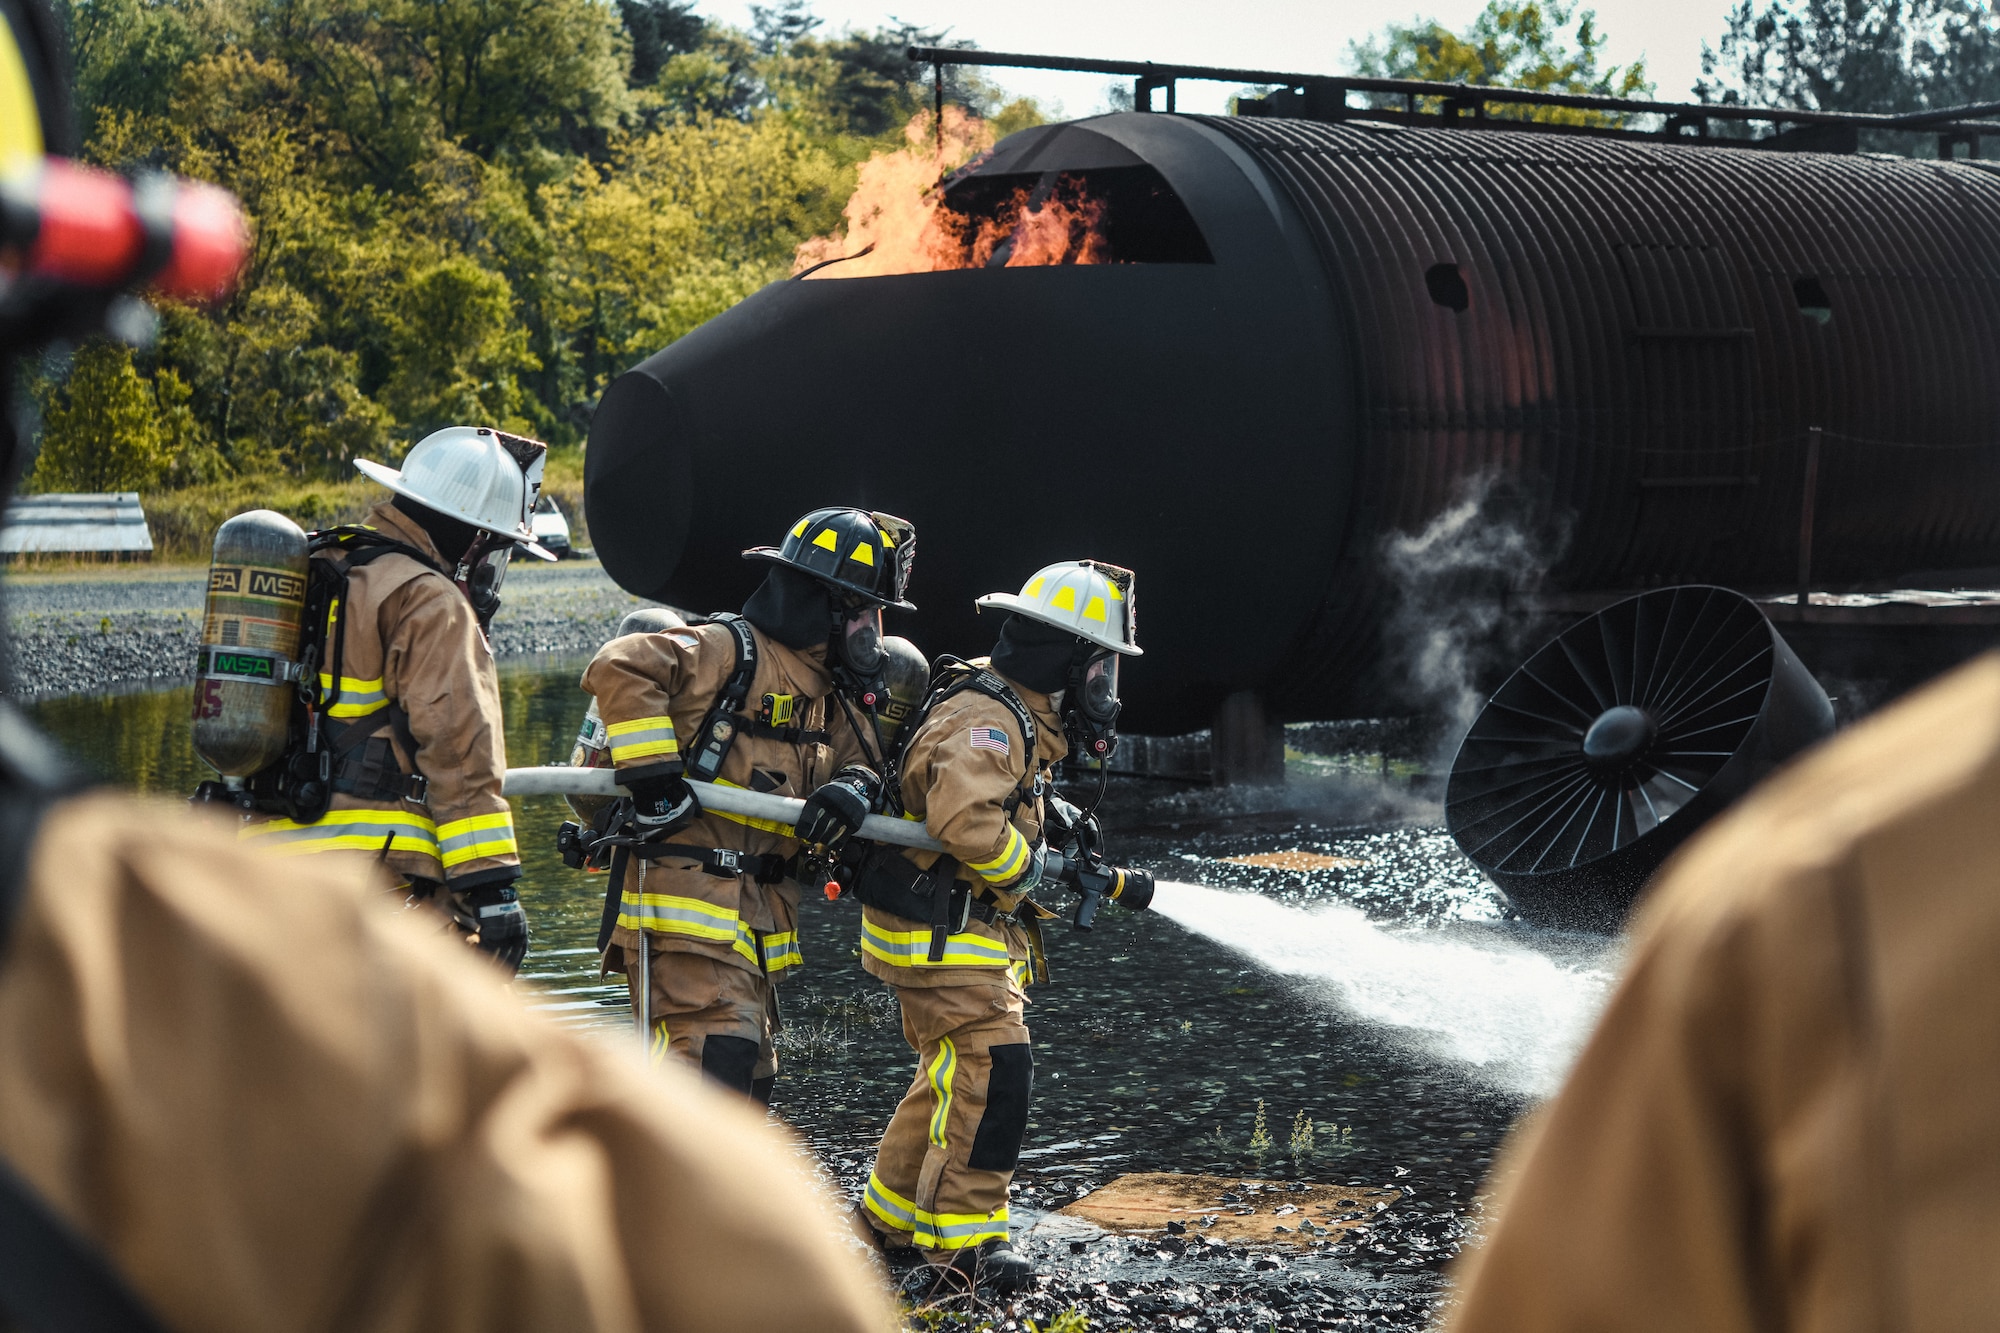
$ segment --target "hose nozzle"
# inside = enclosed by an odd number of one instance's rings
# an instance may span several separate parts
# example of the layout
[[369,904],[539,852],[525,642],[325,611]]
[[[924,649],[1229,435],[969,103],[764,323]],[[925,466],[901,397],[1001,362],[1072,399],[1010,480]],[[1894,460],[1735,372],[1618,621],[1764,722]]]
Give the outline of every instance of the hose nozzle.
[[1154,893],[1154,879],[1148,872],[1101,864],[1052,852],[1046,858],[1045,876],[1057,880],[1078,894],[1078,902],[1072,923],[1074,930],[1091,931],[1099,908],[1106,899],[1134,911],[1145,910],[1151,903]]

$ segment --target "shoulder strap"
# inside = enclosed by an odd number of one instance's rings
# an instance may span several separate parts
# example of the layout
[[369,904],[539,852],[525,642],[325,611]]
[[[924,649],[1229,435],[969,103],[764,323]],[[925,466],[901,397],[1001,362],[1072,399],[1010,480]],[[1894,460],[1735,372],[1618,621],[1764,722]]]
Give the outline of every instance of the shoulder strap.
[[[42,1333],[155,1333],[162,1328],[95,1247],[58,1216],[5,1161],[0,1159],[0,1309],[15,1325]],[[55,799],[79,786],[54,749],[10,706],[0,703],[0,949],[4,944],[23,894],[30,851],[43,816]]]
[[888,765],[890,772],[886,787],[899,810],[904,809],[900,788],[903,764],[908,748],[936,708],[948,700],[970,689],[996,699],[1010,710],[1023,735],[1025,769],[1021,785],[1006,805],[1010,817],[1034,776],[1037,730],[1032,713],[998,674],[947,654],[937,660],[926,696],[901,729],[897,751]]
[[713,782],[719,774],[742,724],[740,716],[757,670],[757,650],[750,624],[738,614],[723,612],[709,617],[709,623],[724,624],[732,633],[736,656],[735,666],[705,717],[684,762],[689,776],[698,780]]
[[376,530],[358,525],[344,525],[310,534],[308,545],[309,555],[332,550],[346,556],[346,569],[358,568],[390,554],[400,554],[412,559],[432,571],[451,579],[453,572],[445,568],[426,552],[411,544],[385,536]]

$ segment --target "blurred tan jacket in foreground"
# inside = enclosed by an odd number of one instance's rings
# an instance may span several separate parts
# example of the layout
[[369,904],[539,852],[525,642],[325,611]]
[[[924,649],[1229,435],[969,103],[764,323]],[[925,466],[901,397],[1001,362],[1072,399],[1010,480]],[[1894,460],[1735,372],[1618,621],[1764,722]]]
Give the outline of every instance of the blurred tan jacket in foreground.
[[1635,922],[1629,970],[1564,1089],[1503,1160],[1486,1248],[1469,1258],[1454,1333],[1585,1330],[1968,1330],[2000,1327],[2000,896],[2000,657],[1988,656],[1837,738],[1748,799],[1680,855]]
[[567,1034],[509,1002],[493,967],[394,911],[331,860],[264,860],[189,816],[115,796],[91,796],[59,804],[42,826],[0,977],[0,1155],[102,1249],[167,1325],[186,1330],[880,1330],[892,1326],[885,1300],[813,1195],[794,1147],[744,1109],[677,1070],[648,1072],[607,1044]]

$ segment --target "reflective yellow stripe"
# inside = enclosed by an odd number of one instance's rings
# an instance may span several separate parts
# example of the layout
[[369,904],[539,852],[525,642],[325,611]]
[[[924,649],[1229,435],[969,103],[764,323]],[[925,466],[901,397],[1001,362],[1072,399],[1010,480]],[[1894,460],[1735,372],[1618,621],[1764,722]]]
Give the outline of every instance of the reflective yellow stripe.
[[333,704],[326,710],[327,716],[344,719],[366,716],[387,707],[388,702],[382,678],[368,679],[340,676],[336,696],[334,676],[323,672],[318,676],[321,698],[334,698]]
[[674,727],[670,717],[653,716],[609,724],[606,728],[614,763],[622,765],[643,758],[677,754],[679,749]]
[[967,861],[967,865],[991,883],[1000,884],[1016,878],[1025,867],[1030,855],[1030,847],[1018,828],[1010,826],[1008,842],[1002,852],[991,861],[983,862]]
[[307,825],[284,819],[248,823],[239,830],[239,839],[281,856],[341,850],[381,853],[386,843],[391,851],[420,853],[434,858],[440,856],[436,826],[428,816],[411,811],[397,810],[354,809],[330,811],[318,821]]
[[1005,1203],[988,1214],[956,1214],[934,1213],[922,1209],[889,1188],[871,1171],[864,1193],[864,1206],[893,1229],[911,1233],[915,1244],[922,1247],[948,1250],[968,1248],[988,1240],[1006,1238],[1009,1230],[1009,1213]]
[[518,856],[518,849],[510,812],[503,812],[450,821],[437,827],[443,865],[447,870],[471,860],[494,856]]
[[36,165],[44,152],[39,113],[26,63],[9,23],[0,22],[0,173],[13,173]]
[[621,928],[684,936],[711,942],[729,942],[734,950],[754,965],[760,964],[755,937],[736,911],[678,895],[648,893],[638,896],[628,890],[622,894],[618,924]]
[[934,1100],[934,1111],[929,1123],[929,1140],[934,1147],[948,1149],[947,1133],[949,1116],[953,1095],[953,1082],[956,1066],[955,1044],[948,1037],[940,1038],[939,1053],[928,1069],[928,1077]]
[[[703,813],[786,838],[796,838],[796,831],[793,825],[775,821],[745,816],[704,808]],[[717,777],[713,785],[743,790],[741,786]]]
[[931,936],[928,930],[905,932],[887,930],[864,917],[861,944],[863,951],[893,966],[909,967],[970,966],[1008,968],[1012,963],[1005,942],[968,932],[948,936],[941,961],[932,964],[928,957]]
[[[366,716],[388,706],[382,678],[368,679],[341,676],[337,682],[331,673],[323,671],[317,675],[321,699],[333,698],[334,702],[326,710],[328,716],[346,719]],[[336,639],[341,600],[337,595],[329,601],[323,642],[329,652]]]
[[1017,986],[1024,991],[1030,986],[1033,976],[1033,966],[1031,960],[1024,959],[1013,961],[1010,971]]
[[765,963],[767,972],[774,975],[788,968],[802,964],[803,958],[795,932],[773,932],[763,937]]
[[670,1050],[670,1035],[667,1020],[655,1020],[653,1039],[649,1047],[650,1063],[656,1067],[663,1063]]

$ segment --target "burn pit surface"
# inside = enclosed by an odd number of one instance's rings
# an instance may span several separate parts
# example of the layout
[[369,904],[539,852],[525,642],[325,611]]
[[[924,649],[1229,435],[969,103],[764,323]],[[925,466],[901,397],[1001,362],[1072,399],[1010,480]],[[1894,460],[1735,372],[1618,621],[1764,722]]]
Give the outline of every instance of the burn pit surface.
[[[1094,1325],[1217,1329],[1425,1328],[1444,1289],[1444,1269],[1477,1219],[1476,1191],[1503,1135],[1532,1098],[1332,1001],[1323,981],[1281,975],[1162,916],[1105,910],[1094,933],[1050,931],[1053,984],[1030,992],[1037,1076],[1033,1109],[1013,1202],[1015,1228],[1047,1279],[1013,1304],[1014,1316],[1044,1319],[1075,1304]],[[1290,906],[1358,911],[1370,922],[1420,938],[1493,939],[1587,961],[1589,945],[1504,921],[1499,898],[1464,864],[1440,829],[1324,826],[1298,817],[1250,816],[1111,838],[1115,854],[1174,879],[1242,889]],[[815,1152],[823,1179],[847,1198],[859,1195],[878,1135],[914,1070],[889,996],[859,969],[856,909],[809,898],[800,922],[807,976],[786,988],[785,1058],[775,1101]],[[1118,1176],[1146,1172],[1209,1173],[1235,1184],[1312,1182],[1398,1191],[1398,1200],[1375,1216],[1364,1242],[1270,1248],[1207,1244],[1199,1233],[1118,1236],[1057,1212]],[[604,880],[563,870],[552,849],[561,801],[516,802],[534,943],[522,975],[547,1015],[562,1022],[629,1031],[624,987],[597,979],[594,940]],[[186,687],[34,710],[63,743],[100,773],[178,796],[204,775],[187,744]],[[520,764],[566,755],[584,701],[575,684],[581,661],[502,670],[510,755]],[[1232,863],[1228,858],[1291,851],[1365,863],[1304,872]],[[1315,1120],[1315,1156],[1294,1162],[1288,1144],[1296,1115]],[[1250,1145],[1260,1098],[1271,1146],[1260,1155]]]

